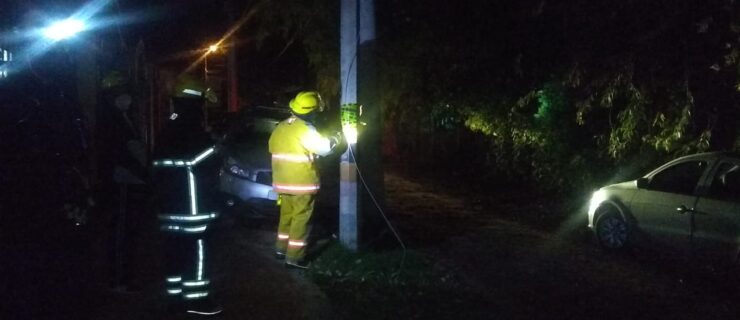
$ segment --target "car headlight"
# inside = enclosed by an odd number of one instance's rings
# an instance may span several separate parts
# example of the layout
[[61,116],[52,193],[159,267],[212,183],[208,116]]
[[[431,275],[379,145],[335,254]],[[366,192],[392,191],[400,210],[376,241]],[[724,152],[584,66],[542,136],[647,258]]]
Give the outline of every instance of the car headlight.
[[593,215],[600,204],[607,199],[606,192],[603,190],[596,190],[598,191],[594,192],[590,200],[589,205],[589,212],[588,210],[589,215]]

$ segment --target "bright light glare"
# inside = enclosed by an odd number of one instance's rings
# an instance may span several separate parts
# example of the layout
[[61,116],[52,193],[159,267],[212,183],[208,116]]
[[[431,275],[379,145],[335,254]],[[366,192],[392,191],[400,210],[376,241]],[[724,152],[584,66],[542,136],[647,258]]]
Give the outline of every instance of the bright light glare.
[[307,133],[302,137],[301,141],[304,147],[313,153],[318,155],[323,156],[327,155],[331,150],[331,145],[329,139],[322,136],[316,131],[312,130]]
[[590,216],[594,216],[593,215],[598,207],[603,201],[607,200],[606,192],[602,190],[598,190],[593,194],[589,204],[589,212],[588,212]]
[[54,41],[58,41],[66,39],[72,37],[85,29],[85,25],[82,21],[75,19],[66,19],[68,20],[59,21],[44,29],[43,33],[45,37]]
[[343,133],[348,144],[353,144],[357,143],[358,135],[357,129],[355,126],[351,125],[344,125],[343,128]]
[[208,53],[216,53],[214,52],[218,51],[219,47],[217,44],[213,44],[208,47]]

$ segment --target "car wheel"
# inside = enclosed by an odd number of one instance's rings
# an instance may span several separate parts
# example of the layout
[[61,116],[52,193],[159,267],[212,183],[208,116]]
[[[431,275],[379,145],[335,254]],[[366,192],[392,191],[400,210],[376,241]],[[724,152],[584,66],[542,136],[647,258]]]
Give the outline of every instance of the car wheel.
[[629,245],[630,235],[630,225],[622,215],[618,212],[616,208],[609,206],[610,207],[604,208],[595,225],[595,234],[599,245],[606,249],[613,251],[617,251],[625,249]]

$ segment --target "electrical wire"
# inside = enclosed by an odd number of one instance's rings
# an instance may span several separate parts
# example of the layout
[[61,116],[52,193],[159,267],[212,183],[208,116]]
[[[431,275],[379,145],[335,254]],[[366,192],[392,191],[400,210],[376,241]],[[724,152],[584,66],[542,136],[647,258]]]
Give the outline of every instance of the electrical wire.
[[359,178],[372,200],[385,222],[399,243],[402,249],[402,254],[401,261],[399,265],[399,271],[403,270],[405,260],[407,252],[407,249],[403,241],[391,222],[390,221],[382,208],[365,180],[363,176],[359,165],[356,160],[351,144],[348,144],[348,151],[352,158],[355,159],[355,164],[358,175]]

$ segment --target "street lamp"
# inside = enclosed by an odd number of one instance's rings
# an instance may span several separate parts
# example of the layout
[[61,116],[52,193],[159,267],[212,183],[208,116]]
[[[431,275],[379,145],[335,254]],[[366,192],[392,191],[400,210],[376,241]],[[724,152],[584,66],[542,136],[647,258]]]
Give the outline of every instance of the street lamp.
[[70,38],[81,32],[85,30],[85,24],[82,20],[74,19],[70,18],[65,20],[58,21],[43,29],[43,35],[48,39],[54,41],[58,41]]
[[[204,82],[207,87],[209,87],[208,70],[208,59],[209,55],[216,53],[219,51],[220,47],[218,43],[214,44],[212,44],[208,46],[205,53],[203,57],[204,61]],[[207,103],[204,109],[204,115],[206,123],[208,123],[208,105]]]
[[204,56],[204,80],[207,84],[208,78],[208,56],[219,51],[220,47],[218,44],[211,44],[206,50],[206,52]]

